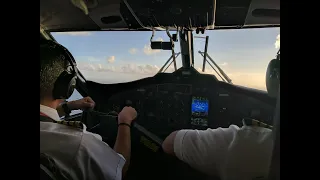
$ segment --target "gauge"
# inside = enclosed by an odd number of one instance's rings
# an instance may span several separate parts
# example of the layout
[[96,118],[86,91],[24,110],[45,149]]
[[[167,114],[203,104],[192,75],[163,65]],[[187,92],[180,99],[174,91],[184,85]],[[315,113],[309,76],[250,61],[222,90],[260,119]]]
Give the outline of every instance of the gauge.
[[115,104],[113,104],[112,107],[113,111],[119,112],[120,110],[120,106]]

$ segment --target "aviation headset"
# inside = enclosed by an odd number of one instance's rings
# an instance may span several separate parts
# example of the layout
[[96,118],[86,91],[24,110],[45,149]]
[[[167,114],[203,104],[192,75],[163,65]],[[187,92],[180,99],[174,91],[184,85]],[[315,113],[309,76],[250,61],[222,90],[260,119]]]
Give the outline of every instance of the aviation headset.
[[49,40],[44,40],[46,41],[40,41],[40,51],[46,49],[50,49],[48,50],[54,51],[54,53],[59,55],[61,59],[65,61],[65,63],[67,63],[65,70],[61,73],[55,82],[52,94],[54,99],[68,99],[72,94],[76,86],[77,74],[76,64],[75,60],[71,54],[66,48],[59,44],[53,41]]
[[269,63],[267,68],[266,77],[266,85],[268,93],[271,97],[277,97],[278,93],[279,86],[280,82],[280,48],[277,54],[276,59],[272,59]]

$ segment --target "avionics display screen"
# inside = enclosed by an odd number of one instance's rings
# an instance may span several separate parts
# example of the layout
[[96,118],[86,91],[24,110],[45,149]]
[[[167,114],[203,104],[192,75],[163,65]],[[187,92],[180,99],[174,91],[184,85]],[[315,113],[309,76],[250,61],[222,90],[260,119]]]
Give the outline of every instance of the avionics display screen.
[[191,125],[202,126],[208,126],[209,101],[207,98],[201,97],[192,97],[192,103],[191,112],[192,110],[191,117]]
[[192,115],[201,116],[206,116],[208,115],[209,107],[209,103],[208,99],[200,97],[193,97],[192,100]]

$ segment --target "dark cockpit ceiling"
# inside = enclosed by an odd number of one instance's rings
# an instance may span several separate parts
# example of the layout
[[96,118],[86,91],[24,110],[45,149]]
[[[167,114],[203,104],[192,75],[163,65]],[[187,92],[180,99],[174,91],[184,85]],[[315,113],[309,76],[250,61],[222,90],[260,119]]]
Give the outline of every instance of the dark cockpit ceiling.
[[[199,0],[195,1],[177,0],[84,0],[86,6],[79,6],[79,4],[74,4],[69,0],[40,0],[40,24],[45,30],[54,31],[79,31],[118,30],[150,30],[153,28],[163,31],[166,26],[173,30],[177,27],[194,28],[200,27],[208,29],[243,28],[260,27],[269,27],[280,26],[280,0]],[[82,2],[80,0],[75,2]]]

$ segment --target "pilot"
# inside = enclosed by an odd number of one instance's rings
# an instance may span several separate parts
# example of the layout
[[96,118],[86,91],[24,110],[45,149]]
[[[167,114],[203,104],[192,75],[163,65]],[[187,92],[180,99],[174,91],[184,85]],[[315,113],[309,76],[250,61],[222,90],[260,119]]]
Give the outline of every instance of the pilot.
[[202,130],[190,130],[186,129],[172,132],[164,141],[162,145],[164,152],[174,156],[188,164],[192,167],[210,176],[219,177],[223,180],[237,180],[266,179],[269,171],[269,167],[271,160],[273,144],[272,133],[272,127],[253,119],[244,119],[242,128],[232,124],[227,128],[222,128]]
[[[136,118],[137,113],[133,107],[124,107],[118,116],[118,132],[116,141],[113,149],[103,142],[101,136],[86,131],[86,126],[78,121],[61,121],[57,111],[58,106],[68,98],[73,92],[76,80],[76,73],[75,62],[68,50],[59,44],[52,41],[40,42],[40,169],[47,175],[56,179],[88,179],[92,180],[99,179],[113,179],[120,180],[124,175],[129,164],[131,144],[130,139],[130,126],[132,121]],[[73,110],[71,109],[93,108],[94,103],[89,96],[80,100],[69,102],[68,104],[60,106],[59,108]]]

